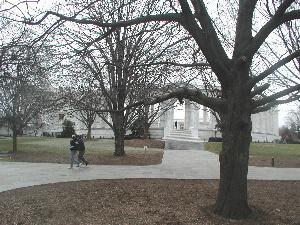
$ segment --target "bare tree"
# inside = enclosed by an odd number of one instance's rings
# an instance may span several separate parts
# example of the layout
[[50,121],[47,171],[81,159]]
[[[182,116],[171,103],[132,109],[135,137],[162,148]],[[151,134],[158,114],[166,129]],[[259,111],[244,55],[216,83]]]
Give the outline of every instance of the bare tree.
[[[187,37],[183,36],[175,41],[169,40],[167,36],[160,36],[159,30],[163,29],[171,34],[181,34],[180,30],[166,24],[156,24],[150,25],[144,24],[132,27],[120,28],[115,29],[105,28],[96,29],[86,26],[79,25],[78,27],[73,28],[73,32],[70,32],[70,28],[66,27],[68,32],[64,31],[64,36],[69,46],[79,54],[86,67],[86,71],[92,74],[95,83],[100,89],[103,95],[97,96],[105,100],[105,108],[100,110],[95,107],[88,106],[89,109],[94,109],[103,120],[112,128],[115,138],[115,156],[121,156],[125,154],[124,147],[124,138],[126,131],[137,116],[137,108],[133,104],[138,101],[149,98],[153,91],[153,87],[160,88],[165,82],[162,75],[166,75],[166,64],[173,64],[165,59],[170,56],[170,51],[175,48],[182,41],[186,41]],[[114,0],[110,6],[106,2],[100,3],[90,8],[86,15],[88,18],[96,18],[102,21],[130,19],[136,11],[130,7],[120,10],[117,9],[124,6]],[[109,113],[111,120],[108,120],[107,113]],[[159,59],[164,59],[164,62],[160,62]],[[101,9],[106,9],[102,14]],[[78,30],[85,30],[79,33]],[[184,48],[181,44],[180,48]],[[89,79],[88,76],[84,79]]]
[[[186,88],[182,89],[156,97],[151,100],[147,99],[138,104],[150,104],[175,97],[189,99],[212,109],[221,115],[224,121],[222,134],[223,140],[222,150],[219,157],[220,163],[220,177],[219,188],[214,212],[228,218],[244,218],[250,215],[251,210],[248,205],[247,198],[247,182],[249,151],[252,127],[251,114],[267,110],[277,105],[299,99],[300,84],[296,84],[278,89],[267,95],[261,93],[267,93],[271,85],[267,83],[268,79],[282,67],[300,56],[300,50],[297,49],[287,53],[269,66],[258,66],[254,68],[259,50],[267,42],[271,45],[275,45],[267,39],[280,27],[291,20],[299,23],[300,14],[299,7],[299,1],[293,0],[277,1],[267,20],[260,20],[261,26],[254,27],[253,21],[259,10],[271,6],[269,1],[262,3],[255,0],[239,0],[232,9],[234,20],[235,33],[231,45],[223,45],[218,25],[208,4],[201,0],[190,0],[167,1],[161,0],[160,4],[164,5],[164,10],[157,10],[156,13],[148,14],[142,12],[133,18],[123,18],[119,20],[102,21],[95,18],[89,18],[82,16],[81,12],[91,9],[92,3],[70,15],[49,11],[41,18],[30,22],[30,24],[40,24],[50,16],[56,16],[58,20],[72,22],[78,24],[90,24],[94,26],[117,30],[121,28],[154,21],[179,24],[194,40],[205,57],[221,86],[221,98],[210,97],[197,90],[193,90]],[[124,1],[124,7],[137,2],[141,4],[145,1]]]
[[83,123],[87,129],[87,139],[91,139],[92,126],[96,119],[97,113],[96,109],[102,109],[107,108],[104,106],[104,102],[101,91],[94,85],[93,79],[88,79],[87,74],[91,74],[88,71],[84,71],[86,74],[82,76],[75,81],[77,82],[73,86],[73,90],[67,94],[67,98],[69,101],[68,105],[69,109],[68,108],[68,113],[73,115],[77,119]]
[[39,115],[53,104],[52,100],[53,94],[47,78],[47,73],[41,62],[38,54],[28,45],[19,43],[17,46],[15,43],[11,46],[6,46],[1,49],[6,54],[3,54],[3,61],[1,67],[0,94],[1,108],[0,106],[1,119],[6,122],[12,131],[13,135],[13,153],[17,153],[17,136],[22,134],[24,128],[30,123],[37,119]]
[[294,130],[300,132],[300,107],[299,105],[296,109],[290,110],[287,118],[287,122],[289,127],[294,128]]
[[136,120],[132,126],[140,131],[140,135],[142,134],[143,139],[147,139],[150,138],[150,129],[151,125],[155,123],[166,111],[172,108],[174,108],[174,101],[170,101],[169,104],[162,104],[148,105],[144,105],[140,107],[137,110],[138,115]]

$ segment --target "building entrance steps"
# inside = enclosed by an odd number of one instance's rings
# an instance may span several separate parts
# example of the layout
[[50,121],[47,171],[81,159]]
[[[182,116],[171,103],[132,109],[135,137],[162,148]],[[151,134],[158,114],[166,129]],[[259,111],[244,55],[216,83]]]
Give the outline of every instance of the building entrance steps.
[[190,142],[196,143],[198,142],[202,142],[200,141],[202,140],[197,137],[193,137],[191,130],[179,129],[175,130],[171,130],[169,135],[166,136],[162,139],[167,140],[175,141]]
[[204,150],[204,142],[191,142],[188,140],[181,141],[177,139],[177,140],[176,140],[169,139],[165,140],[165,150]]

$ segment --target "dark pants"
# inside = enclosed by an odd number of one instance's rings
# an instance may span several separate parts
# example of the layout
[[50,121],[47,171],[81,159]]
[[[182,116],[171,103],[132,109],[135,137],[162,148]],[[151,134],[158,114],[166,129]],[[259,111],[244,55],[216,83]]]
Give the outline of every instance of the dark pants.
[[78,153],[78,160],[83,163],[86,164],[87,162],[88,161],[84,158],[85,150],[79,150]]

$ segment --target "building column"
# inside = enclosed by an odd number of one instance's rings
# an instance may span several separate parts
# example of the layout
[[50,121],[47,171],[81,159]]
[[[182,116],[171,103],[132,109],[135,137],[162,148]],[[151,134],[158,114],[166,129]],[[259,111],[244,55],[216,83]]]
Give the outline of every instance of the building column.
[[[153,128],[159,128],[160,127],[159,124],[160,118],[157,119],[152,123],[150,127]],[[155,109],[154,105],[151,105],[150,108],[150,115],[154,113]],[[160,115],[160,112],[157,114]]]
[[190,121],[191,111],[191,107],[190,100],[187,99],[184,101],[185,105],[185,114],[184,125],[184,129],[188,130],[190,127]]
[[174,126],[173,122],[174,118],[174,108],[172,108],[168,110],[163,114],[165,115],[164,118],[164,137],[169,136]]
[[[264,134],[267,133],[267,116],[266,112],[263,112],[263,118],[262,116],[263,120],[263,132]],[[264,140],[265,142],[265,137]]]
[[271,110],[268,110],[267,113],[267,132],[268,134],[272,133],[272,114]]
[[202,111],[203,109],[203,122],[206,123],[208,122],[208,116],[207,107],[205,106],[204,105]]
[[258,114],[252,114],[252,131],[254,132],[258,132],[259,130],[259,119]]
[[168,111],[170,111],[170,114],[168,122],[169,122],[169,126],[173,131],[174,127],[174,108],[172,108]]
[[263,121],[262,117],[262,113],[258,113],[259,117],[258,122],[258,132],[262,133],[263,132],[262,125]]
[[215,117],[211,112],[211,111],[208,112],[210,116],[210,120],[209,123],[210,121],[209,127],[213,130],[217,129],[216,128],[217,121]]
[[279,129],[278,114],[278,110],[276,107],[273,112],[273,131],[276,137],[279,138]]
[[[158,125],[160,128],[164,128],[165,126],[165,124],[167,112],[165,112],[160,116],[159,120]],[[163,102],[161,103],[159,104],[161,104],[160,109],[160,114],[162,110],[165,106],[165,103]]]
[[271,114],[270,128],[270,133],[274,134],[274,112],[272,109]]
[[199,109],[195,104],[195,103],[191,105],[191,114],[190,125],[190,129],[192,133],[192,135],[194,138],[198,138],[199,137],[198,133],[199,123]]

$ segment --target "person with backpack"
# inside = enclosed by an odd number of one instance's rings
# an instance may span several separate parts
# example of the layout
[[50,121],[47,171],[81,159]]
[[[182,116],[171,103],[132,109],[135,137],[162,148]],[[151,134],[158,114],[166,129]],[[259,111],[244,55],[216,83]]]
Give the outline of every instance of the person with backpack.
[[75,157],[76,157],[76,154],[79,149],[79,143],[77,139],[76,135],[72,135],[72,139],[70,141],[70,165],[69,169],[72,169],[73,168],[73,164],[76,163],[77,165],[78,168],[80,163]]

